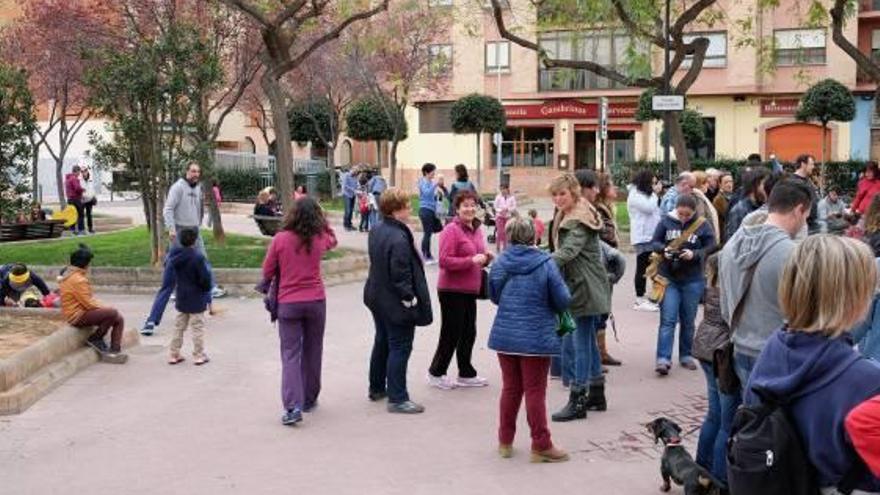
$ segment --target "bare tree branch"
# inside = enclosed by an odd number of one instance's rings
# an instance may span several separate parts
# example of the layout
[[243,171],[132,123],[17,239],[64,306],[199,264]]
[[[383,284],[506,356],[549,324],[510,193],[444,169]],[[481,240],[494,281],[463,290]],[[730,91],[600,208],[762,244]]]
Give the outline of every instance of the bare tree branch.
[[863,53],[847,39],[843,32],[843,28],[845,23],[845,7],[848,2],[847,0],[835,0],[834,6],[830,11],[832,22],[832,37],[834,42],[848,55],[856,62],[858,68],[861,70],[875,82],[880,82],[880,66],[867,55]]

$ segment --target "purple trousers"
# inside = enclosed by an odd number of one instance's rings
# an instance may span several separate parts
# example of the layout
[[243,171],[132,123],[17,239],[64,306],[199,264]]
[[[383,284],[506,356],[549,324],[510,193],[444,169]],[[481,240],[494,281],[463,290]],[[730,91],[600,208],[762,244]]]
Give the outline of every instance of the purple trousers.
[[282,381],[281,386],[283,407],[287,410],[309,408],[316,403],[321,387],[321,378],[323,343],[326,318],[326,300],[299,303],[280,303],[278,310],[278,327],[280,339],[280,350],[282,365]]

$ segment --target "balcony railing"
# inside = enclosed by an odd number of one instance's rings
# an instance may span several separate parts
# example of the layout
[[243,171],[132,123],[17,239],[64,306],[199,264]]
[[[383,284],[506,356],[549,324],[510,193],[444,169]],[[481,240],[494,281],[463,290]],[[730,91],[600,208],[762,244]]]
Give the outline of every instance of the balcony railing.
[[564,68],[560,69],[539,69],[539,91],[566,91],[600,89],[609,89],[622,88],[626,86],[597,75],[589,71],[582,69],[571,69]]

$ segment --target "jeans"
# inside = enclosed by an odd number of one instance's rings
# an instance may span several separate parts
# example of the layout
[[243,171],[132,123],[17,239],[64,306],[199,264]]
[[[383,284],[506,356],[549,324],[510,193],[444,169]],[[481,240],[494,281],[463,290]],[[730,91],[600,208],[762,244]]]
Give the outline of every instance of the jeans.
[[705,281],[701,279],[696,281],[682,282],[670,281],[660,306],[660,325],[658,335],[656,359],[658,363],[670,364],[672,359],[673,346],[675,339],[675,329],[677,323],[680,329],[679,342],[679,362],[685,362],[691,358],[692,345],[695,328],[695,321],[701,297],[704,290]]
[[728,395],[720,392],[717,386],[717,381],[711,364],[701,363],[707,382],[708,410],[700,431],[696,455],[696,462],[708,470],[717,480],[726,484],[727,478],[726,449],[734,415],[741,402],[741,398],[739,394]]
[[74,207],[77,213],[77,219],[75,227],[72,227],[75,233],[81,233],[85,232],[84,221],[84,210],[83,203],[81,199],[71,199],[67,202]]
[[741,386],[743,400],[745,400],[745,396],[748,386],[750,375],[756,363],[757,359],[745,354],[738,352],[734,352],[734,369],[738,378],[739,378]]
[[543,356],[527,356],[511,355],[499,353],[498,358],[502,373],[502,388],[499,407],[500,411],[498,437],[500,445],[512,445],[515,436],[517,416],[524,397],[527,419],[531,432],[531,450],[540,452],[553,447],[550,431],[547,423],[546,404],[547,374],[551,359]]
[[369,376],[370,386],[370,392],[376,393],[387,391],[389,403],[401,403],[409,400],[406,382],[408,360],[411,354],[415,330],[415,326],[399,326],[382,319],[380,315],[373,314],[376,332],[371,357]]
[[421,243],[421,252],[425,260],[429,260],[433,259],[431,252],[431,240],[437,220],[435,211],[427,208],[420,208],[419,212],[419,216],[423,230],[423,235]]
[[343,222],[344,228],[349,230],[353,229],[352,220],[353,213],[354,209],[355,199],[352,195],[352,197],[343,196],[344,212],[344,217]]
[[376,193],[372,193],[375,199],[375,203],[376,207],[371,209],[369,223],[370,228],[372,228],[379,223],[381,216],[378,209],[379,201],[381,195]]
[[321,382],[323,343],[326,319],[326,302],[321,300],[301,303],[280,303],[278,310],[278,328],[280,341],[282,368],[282,379],[281,392],[283,405],[285,410],[308,408],[315,404],[321,389]]
[[599,384],[604,383],[604,376],[601,369],[601,359],[596,338],[596,332],[599,319],[597,315],[576,318],[577,329],[563,338],[562,359],[562,375],[564,384],[568,383],[573,387],[585,388],[591,384]]
[[428,373],[435,377],[441,377],[447,374],[448,368],[454,353],[457,359],[458,376],[462,378],[473,378],[477,376],[477,372],[472,364],[472,354],[477,332],[476,323],[477,312],[476,295],[463,293],[439,291],[439,299],[441,310],[441,327],[438,345]]
[[92,210],[96,203],[95,199],[93,199],[88,202],[82,204],[82,208],[85,219],[85,225],[90,233],[94,233],[93,220]]

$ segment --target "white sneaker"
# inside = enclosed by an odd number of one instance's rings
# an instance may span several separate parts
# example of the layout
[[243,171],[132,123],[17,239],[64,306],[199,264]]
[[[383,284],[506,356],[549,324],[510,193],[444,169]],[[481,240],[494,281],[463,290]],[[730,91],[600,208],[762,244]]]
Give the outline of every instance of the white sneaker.
[[651,302],[646,300],[641,300],[643,301],[637,301],[632,308],[636,311],[653,312],[658,312],[660,307]]
[[482,377],[478,376],[477,377],[469,378],[458,377],[456,383],[457,387],[483,387],[488,386],[488,380]]
[[429,386],[443,390],[451,390],[457,387],[455,382],[446,375],[440,377],[436,377],[428,373],[426,379]]

